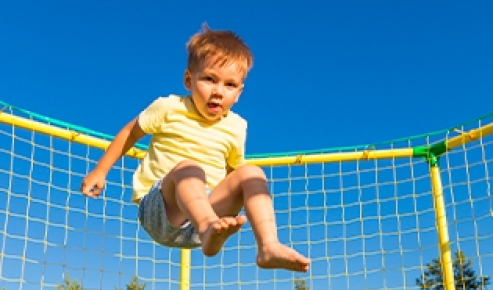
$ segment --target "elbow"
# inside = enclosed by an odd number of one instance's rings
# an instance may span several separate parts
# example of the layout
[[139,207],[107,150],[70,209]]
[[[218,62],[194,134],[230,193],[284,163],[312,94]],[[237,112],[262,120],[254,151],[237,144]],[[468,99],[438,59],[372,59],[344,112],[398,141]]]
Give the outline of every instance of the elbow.
[[139,140],[145,136],[145,133],[140,126],[138,121],[138,117],[137,117],[127,124],[126,129],[128,133],[128,138],[135,142],[139,141]]

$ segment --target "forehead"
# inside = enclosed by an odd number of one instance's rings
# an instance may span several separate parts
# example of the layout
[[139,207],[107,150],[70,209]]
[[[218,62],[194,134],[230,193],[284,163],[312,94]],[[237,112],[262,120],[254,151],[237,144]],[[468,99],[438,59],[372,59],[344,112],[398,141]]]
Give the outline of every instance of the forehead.
[[245,77],[246,71],[243,62],[216,57],[217,58],[211,58],[207,59],[199,66],[199,70],[205,73],[209,73],[214,74],[220,77],[225,77],[237,79],[241,79]]

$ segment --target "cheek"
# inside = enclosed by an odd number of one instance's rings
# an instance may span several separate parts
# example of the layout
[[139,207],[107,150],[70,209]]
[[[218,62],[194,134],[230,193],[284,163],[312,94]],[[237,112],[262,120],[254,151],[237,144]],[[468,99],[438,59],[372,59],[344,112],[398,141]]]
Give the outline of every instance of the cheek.
[[203,95],[206,95],[208,91],[208,86],[202,82],[198,82],[195,87],[196,91],[197,92]]
[[239,95],[236,91],[235,93],[229,94],[228,95],[227,99],[227,103],[230,105],[234,104],[237,100],[239,96]]

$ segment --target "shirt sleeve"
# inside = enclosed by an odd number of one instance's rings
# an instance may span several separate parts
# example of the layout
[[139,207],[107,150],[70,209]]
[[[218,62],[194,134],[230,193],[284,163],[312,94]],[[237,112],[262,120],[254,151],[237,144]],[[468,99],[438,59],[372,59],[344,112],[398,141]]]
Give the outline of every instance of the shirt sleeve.
[[235,169],[245,164],[245,149],[247,130],[247,126],[246,122],[244,122],[242,127],[242,130],[240,130],[236,139],[237,143],[232,146],[232,149],[227,159],[227,161],[228,165],[234,169]]
[[159,97],[150,104],[139,114],[138,121],[139,125],[143,131],[147,134],[152,134],[162,132],[162,128],[164,124],[166,113],[169,106],[168,105],[167,98]]

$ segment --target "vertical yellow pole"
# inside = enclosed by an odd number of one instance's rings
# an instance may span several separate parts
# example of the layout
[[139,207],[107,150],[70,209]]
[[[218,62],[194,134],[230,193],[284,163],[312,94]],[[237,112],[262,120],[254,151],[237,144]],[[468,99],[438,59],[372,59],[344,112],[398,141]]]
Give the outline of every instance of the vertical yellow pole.
[[190,273],[191,255],[191,251],[188,249],[181,249],[181,261],[180,282],[180,290],[189,290],[190,288]]
[[439,166],[435,164],[431,164],[430,167],[431,178],[435,209],[437,230],[439,239],[439,247],[441,258],[444,288],[447,290],[455,290],[454,272],[448,232],[445,206],[443,194],[443,191],[440,173]]

